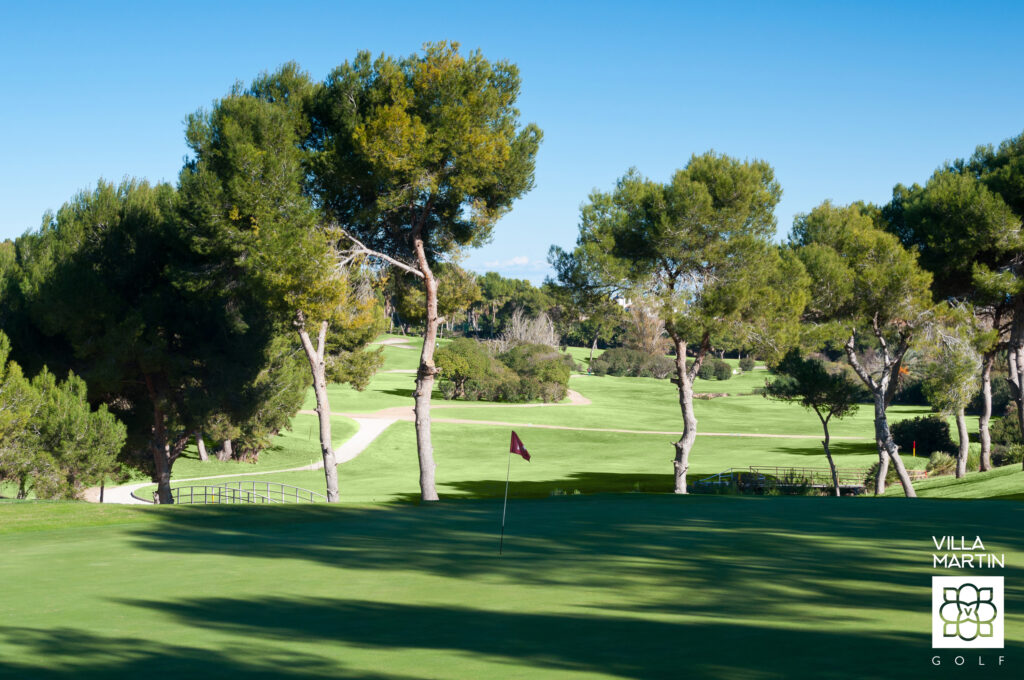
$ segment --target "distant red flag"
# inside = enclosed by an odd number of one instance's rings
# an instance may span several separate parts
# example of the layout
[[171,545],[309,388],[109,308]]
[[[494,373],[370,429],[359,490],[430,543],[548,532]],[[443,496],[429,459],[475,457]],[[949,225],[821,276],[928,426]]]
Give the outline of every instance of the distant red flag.
[[510,452],[522,456],[526,461],[530,461],[531,457],[518,435],[513,430],[511,434]]

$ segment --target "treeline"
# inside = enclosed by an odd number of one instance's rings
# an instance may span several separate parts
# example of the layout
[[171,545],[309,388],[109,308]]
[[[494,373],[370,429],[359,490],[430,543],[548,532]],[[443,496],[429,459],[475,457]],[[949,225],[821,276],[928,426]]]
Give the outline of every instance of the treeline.
[[[358,55],[317,83],[293,63],[261,76],[187,117],[186,138],[191,151],[174,185],[131,180],[115,185],[101,181],[43,219],[42,227],[0,247],[0,327],[11,340],[11,355],[29,375],[73,372],[87,384],[87,401],[102,415],[102,404],[125,426],[119,463],[148,471],[157,483],[159,503],[169,503],[172,467],[192,440],[203,457],[209,440],[220,457],[253,458],[296,413],[310,384],[315,392],[328,500],[339,500],[327,383],[346,382],[363,389],[383,358],[367,346],[399,307],[404,320],[421,323],[425,340],[416,379],[417,442],[422,498],[436,500],[428,411],[437,369],[432,359],[445,305],[460,298],[454,292],[439,303],[439,284],[451,291],[469,279],[455,266],[462,249],[483,243],[512,202],[531,188],[541,130],[517,121],[518,70],[508,62],[489,62],[478,52],[462,53],[455,43],[437,43],[409,57]],[[21,484],[14,452],[18,425],[0,431],[0,476],[50,496],[39,474]],[[92,483],[115,470],[112,461],[97,461],[98,470],[82,483]],[[78,378],[69,378],[70,390],[83,394]]]
[[[560,285],[592,304],[616,295],[642,305],[661,321],[672,344],[684,426],[675,455],[676,492],[683,493],[697,424],[693,411],[693,381],[714,348],[723,344],[749,348],[783,371],[769,396],[799,402],[819,413],[828,441],[828,420],[845,415],[864,399],[872,404],[879,455],[875,476],[876,493],[883,492],[891,465],[907,496],[916,495],[885,414],[898,395],[923,398],[942,414],[955,417],[959,442],[955,465],[959,477],[967,470],[969,436],[965,413],[973,403],[979,411],[980,470],[992,467],[991,421],[994,401],[1001,393],[1008,399],[1017,433],[1024,423],[1024,241],[1020,225],[1024,209],[1024,135],[995,146],[980,146],[971,158],[944,164],[924,186],[895,186],[892,201],[882,206],[860,203],[840,207],[828,201],[796,218],[785,244],[776,246],[774,209],[782,192],[771,167],[763,161],[742,161],[712,152],[694,157],[665,184],[631,171],[609,192],[595,191],[582,209],[578,241],[572,252],[553,247],[551,257]],[[1020,435],[1005,434],[1004,443]]]
[[[837,372],[838,359],[872,405],[879,452],[876,491],[882,491],[891,465],[908,496],[915,495],[885,413],[908,381],[919,382],[928,401],[959,424],[958,472],[967,454],[965,410],[980,391],[981,468],[990,467],[993,384],[1002,379],[1019,426],[1024,423],[1024,239],[1024,138],[1018,137],[941,167],[925,186],[897,186],[886,206],[823,204],[796,219],[785,244],[777,245],[775,209],[782,192],[770,165],[709,152],[695,156],[664,183],[629,170],[610,191],[593,191],[581,211],[577,245],[569,252],[553,246],[548,258],[557,275],[540,287],[490,274],[477,277],[458,266],[466,249],[486,243],[500,218],[532,187],[542,131],[518,119],[519,74],[515,65],[440,42],[407,57],[357,55],[317,82],[293,63],[260,76],[186,118],[189,155],[174,185],[102,181],[44,218],[40,229],[0,245],[0,328],[11,341],[0,402],[0,478],[45,495],[73,495],[121,466],[144,469],[157,481],[159,502],[169,502],[172,467],[190,442],[211,443],[220,457],[254,458],[296,413],[310,384],[314,389],[328,500],[339,500],[327,384],[340,381],[363,389],[382,361],[369,342],[388,326],[421,331],[423,343],[413,391],[421,499],[437,500],[429,412],[435,381],[454,396],[560,398],[569,364],[555,348],[564,343],[615,346],[644,355],[612,358],[657,375],[673,373],[684,423],[673,461],[676,492],[684,493],[696,428],[693,383],[713,357],[729,350],[778,365],[790,353],[823,357],[786,396],[820,409],[836,394],[798,395]],[[485,381],[459,383],[454,363],[483,361],[475,345],[437,365],[437,337],[444,330],[489,341]],[[77,463],[71,427],[45,426],[48,404],[60,402],[96,431],[96,464]],[[49,452],[30,465],[21,463],[32,450]]]

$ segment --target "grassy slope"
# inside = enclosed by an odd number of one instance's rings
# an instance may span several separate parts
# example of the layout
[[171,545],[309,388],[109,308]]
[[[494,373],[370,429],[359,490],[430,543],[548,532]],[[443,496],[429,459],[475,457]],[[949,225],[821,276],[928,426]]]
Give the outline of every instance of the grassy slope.
[[[496,557],[499,501],[447,502],[431,506],[253,507],[133,509],[69,504],[0,504],[0,582],[19,584],[0,597],[0,676],[21,678],[224,677],[285,678],[767,678],[896,678],[971,677],[970,669],[930,666],[931,534],[983,535],[987,549],[1006,554],[1006,656],[1013,664],[1024,651],[1023,533],[1019,504],[994,501],[968,504],[894,499],[868,503],[853,499],[680,497],[635,495],[516,500],[511,509],[504,558]],[[1010,677],[991,666],[985,676]]]
[[[962,479],[957,479],[952,475],[936,477],[914,484],[920,497],[943,498],[985,498],[1011,500],[1024,500],[1024,471],[1018,463],[982,473],[978,472],[969,473]],[[887,495],[900,495],[898,489],[887,489]]]

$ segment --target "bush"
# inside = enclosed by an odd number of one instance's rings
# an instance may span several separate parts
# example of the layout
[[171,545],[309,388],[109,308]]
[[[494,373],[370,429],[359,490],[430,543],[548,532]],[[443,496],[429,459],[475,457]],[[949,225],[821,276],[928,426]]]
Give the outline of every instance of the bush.
[[949,475],[955,473],[956,459],[951,455],[944,452],[933,452],[930,457],[926,469],[930,476]]
[[949,425],[946,420],[934,415],[929,415],[896,422],[891,427],[891,432],[895,442],[903,452],[912,452],[915,440],[917,454],[921,456],[928,456],[937,451],[947,451],[956,450],[957,446],[951,439]]
[[729,380],[733,375],[733,369],[728,363],[723,360],[717,360],[714,365],[714,375],[719,380]]
[[1020,425],[1015,413],[1010,410],[1005,417],[993,419],[990,423],[990,434],[992,442],[1008,446],[1015,444],[1024,444],[1024,440],[1021,435]]
[[705,358],[698,371],[698,378],[705,380],[712,380],[715,376],[715,368],[714,364],[717,360],[711,357],[705,357]]
[[559,401],[565,397],[571,370],[575,363],[571,356],[544,345],[530,344],[516,346],[499,356],[500,360],[519,377],[517,386],[511,380],[503,384],[502,401],[528,401],[540,398],[546,401]]
[[739,367],[742,371],[747,372],[752,371],[754,368],[756,363],[753,357],[749,356],[742,357],[739,361]]
[[999,467],[1016,464],[1018,465],[1024,462],[1024,445],[1018,444],[1012,444],[1008,445],[993,445],[991,459],[994,467]]
[[[864,478],[864,485],[866,489],[873,491],[879,468],[879,462],[875,461],[868,470]],[[890,463],[885,480],[887,487],[899,483],[899,478],[894,466]]]
[[660,379],[667,377],[675,370],[675,363],[672,357],[660,355],[653,355],[639,350],[624,348],[613,348],[606,351],[600,356],[595,358],[591,364],[591,371],[597,375],[607,375],[637,377],[652,377]]

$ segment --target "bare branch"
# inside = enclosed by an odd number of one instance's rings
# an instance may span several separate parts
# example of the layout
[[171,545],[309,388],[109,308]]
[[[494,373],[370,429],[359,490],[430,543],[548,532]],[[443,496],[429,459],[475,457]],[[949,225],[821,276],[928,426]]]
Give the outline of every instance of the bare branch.
[[342,258],[339,263],[339,267],[344,267],[360,255],[371,257],[384,261],[404,271],[420,278],[424,278],[424,274],[417,268],[378,251],[373,250],[369,248],[345,229],[341,227],[337,227],[355,246],[355,247],[342,252]]

